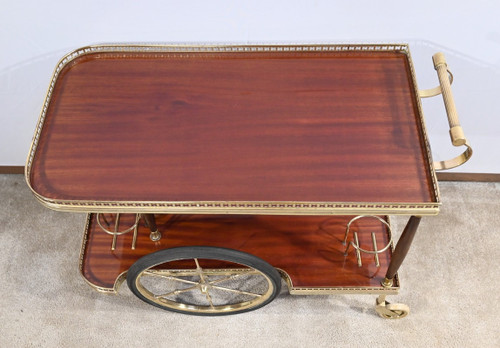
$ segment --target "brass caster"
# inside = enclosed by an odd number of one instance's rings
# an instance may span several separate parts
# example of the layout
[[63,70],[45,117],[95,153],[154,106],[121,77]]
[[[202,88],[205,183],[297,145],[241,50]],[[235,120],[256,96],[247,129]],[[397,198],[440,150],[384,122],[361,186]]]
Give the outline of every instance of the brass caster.
[[376,304],[376,308],[375,308],[377,312],[382,318],[387,319],[398,319],[406,317],[409,314],[410,310],[408,306],[404,304],[392,304],[384,300],[377,299]]
[[150,233],[150,239],[154,242],[156,242],[160,240],[161,238],[161,233],[157,230],[155,231]]

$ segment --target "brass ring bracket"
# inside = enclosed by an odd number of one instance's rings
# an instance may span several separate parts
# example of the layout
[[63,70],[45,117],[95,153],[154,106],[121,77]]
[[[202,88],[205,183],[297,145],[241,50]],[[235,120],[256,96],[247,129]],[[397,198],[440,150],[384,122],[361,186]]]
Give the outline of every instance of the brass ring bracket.
[[434,161],[434,167],[436,171],[451,169],[459,166],[468,161],[472,155],[473,151],[468,142],[465,142],[467,143],[462,144],[466,146],[466,150],[461,154],[453,159],[441,161]]
[[97,222],[100,228],[106,233],[115,236],[119,236],[127,233],[132,231],[133,230],[137,227],[140,220],[140,218],[139,214],[136,214],[136,216],[135,223],[131,226],[124,230],[120,231],[118,229],[120,222],[120,213],[116,214],[115,222],[114,231],[109,230],[105,228],[102,224],[101,219],[102,214],[98,213],[96,217]]
[[471,147],[465,136],[459,120],[451,88],[451,85],[453,81],[453,75],[448,68],[444,55],[445,54],[439,52],[433,55],[433,59],[434,67],[437,72],[440,85],[434,88],[425,90],[420,90],[418,94],[422,98],[432,97],[440,94],[442,95],[446,111],[450,130],[450,135],[453,146],[460,146],[465,145],[466,147],[465,151],[460,155],[450,160],[438,161],[433,162],[435,170],[445,170],[457,167],[468,161],[472,155],[473,152]]
[[137,240],[138,226],[140,219],[140,214],[136,214],[135,223],[130,227],[124,230],[119,231],[120,221],[120,213],[116,213],[114,227],[114,231],[109,230],[104,227],[101,222],[101,215],[106,222],[109,226],[109,222],[105,220],[104,214],[98,213],[96,215],[96,220],[98,225],[104,232],[113,236],[111,247],[111,250],[114,251],[116,247],[117,237],[129,232],[133,230],[134,231],[133,236],[131,249],[135,249]]
[[374,232],[371,233],[372,242],[373,250],[369,250],[361,248],[358,237],[358,232],[353,232],[353,240],[347,243],[348,236],[351,228],[351,225],[354,221],[365,218],[372,218],[377,220],[386,226],[389,232],[391,231],[391,227],[389,223],[383,219],[378,216],[370,215],[361,215],[355,217],[348,222],[347,226],[346,231],[344,236],[343,245],[347,245],[344,253],[347,257],[351,244],[355,250],[358,266],[362,267],[361,253],[372,254],[374,257],[376,267],[380,267],[380,264],[378,254],[382,253],[389,249],[393,245],[392,238],[392,233],[390,233],[390,237],[388,242],[382,249],[378,248],[376,237]]

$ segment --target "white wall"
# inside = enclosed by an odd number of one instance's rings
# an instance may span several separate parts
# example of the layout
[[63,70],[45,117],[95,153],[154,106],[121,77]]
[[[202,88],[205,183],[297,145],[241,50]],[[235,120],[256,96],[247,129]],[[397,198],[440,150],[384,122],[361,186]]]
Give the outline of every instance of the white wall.
[[[9,1],[3,0],[0,6],[0,165],[24,165],[33,132],[53,69],[60,57],[73,49],[93,43],[114,42],[304,43],[329,42],[409,42],[421,89],[437,86],[437,79],[430,57],[437,51],[443,51],[455,78],[453,89],[462,124],[475,153],[471,161],[457,170],[463,172],[500,173],[500,153],[498,144],[500,131],[500,107],[497,99],[500,92],[500,1],[454,1],[422,0],[417,2],[397,1],[274,1],[170,1],[164,0],[142,1],[69,1]],[[441,97],[424,101],[424,110],[435,159],[444,159],[458,154],[460,150],[451,146]]]

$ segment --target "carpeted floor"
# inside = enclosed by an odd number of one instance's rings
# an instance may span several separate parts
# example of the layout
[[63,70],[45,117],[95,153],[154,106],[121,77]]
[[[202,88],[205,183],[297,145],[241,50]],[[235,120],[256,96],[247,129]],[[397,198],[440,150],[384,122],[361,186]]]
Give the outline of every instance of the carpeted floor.
[[[480,347],[500,347],[500,270],[500,183],[441,183],[442,209],[438,216],[424,218],[408,256],[399,272],[402,284],[400,294],[388,297],[389,301],[407,303],[411,308],[410,316],[399,320],[385,320],[377,316],[374,310],[375,295],[291,296],[284,289],[274,302],[259,310],[234,316],[220,317],[195,317],[163,311],[139,301],[123,283],[118,296],[100,294],[87,285],[78,273],[78,261],[85,218],[84,214],[54,212],[40,205],[27,188],[22,175],[0,175],[0,347],[233,347]],[[405,217],[392,217],[397,238],[406,221]]]

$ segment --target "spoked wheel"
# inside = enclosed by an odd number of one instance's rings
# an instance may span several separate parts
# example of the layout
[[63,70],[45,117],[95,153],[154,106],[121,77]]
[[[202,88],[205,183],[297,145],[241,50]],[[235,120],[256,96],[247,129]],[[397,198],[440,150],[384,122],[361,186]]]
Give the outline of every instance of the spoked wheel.
[[127,274],[127,283],[132,292],[143,301],[160,308],[177,312],[196,315],[224,315],[240,313],[260,308],[273,300],[280,291],[281,287],[281,278],[276,269],[262,259],[246,253],[230,249],[211,247],[193,246],[195,247],[182,247],[162,250],[143,257],[133,264]]

